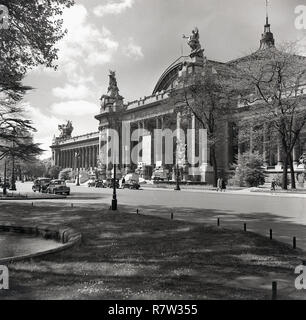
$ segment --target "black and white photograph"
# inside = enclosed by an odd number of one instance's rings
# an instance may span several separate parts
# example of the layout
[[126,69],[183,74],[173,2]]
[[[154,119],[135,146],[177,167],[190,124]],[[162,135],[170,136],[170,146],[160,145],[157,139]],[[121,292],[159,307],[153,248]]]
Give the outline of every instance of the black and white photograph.
[[107,319],[195,319],[203,314],[201,301],[239,301],[306,300],[306,164],[306,0],[5,0],[0,0],[0,300],[94,300],[106,303],[101,314]]

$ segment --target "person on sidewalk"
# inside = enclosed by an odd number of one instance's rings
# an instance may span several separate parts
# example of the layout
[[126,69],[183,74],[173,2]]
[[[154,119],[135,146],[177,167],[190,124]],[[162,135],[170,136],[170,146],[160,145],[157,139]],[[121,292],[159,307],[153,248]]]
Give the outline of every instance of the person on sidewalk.
[[219,190],[222,191],[222,179],[219,177],[217,181],[217,192],[219,192]]
[[271,191],[276,191],[276,182],[274,178],[271,183]]
[[224,179],[221,179],[221,193],[222,191],[225,192],[226,190],[226,183]]

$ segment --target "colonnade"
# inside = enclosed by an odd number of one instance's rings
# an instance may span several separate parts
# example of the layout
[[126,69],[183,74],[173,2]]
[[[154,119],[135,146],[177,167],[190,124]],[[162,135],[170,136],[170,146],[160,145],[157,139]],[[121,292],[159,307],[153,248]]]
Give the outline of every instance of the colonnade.
[[97,162],[99,151],[99,145],[91,145],[93,146],[77,147],[65,150],[55,149],[53,152],[53,160],[55,165],[64,168],[71,168],[75,169],[77,168],[84,169],[97,168]]

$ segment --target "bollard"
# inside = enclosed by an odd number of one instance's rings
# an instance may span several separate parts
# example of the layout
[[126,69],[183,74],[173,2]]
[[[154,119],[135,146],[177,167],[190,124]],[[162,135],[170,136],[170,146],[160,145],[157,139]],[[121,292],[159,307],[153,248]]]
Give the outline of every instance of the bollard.
[[32,206],[33,208],[34,204],[32,201]]
[[71,208],[75,207],[73,206],[75,205],[71,204]]
[[137,216],[139,213],[139,209],[137,209]]
[[220,224],[220,218],[218,218],[217,221],[217,225],[219,228]]
[[247,225],[248,224],[244,223],[244,232],[247,232]]
[[277,282],[272,282],[272,300],[277,300]]
[[293,237],[293,249],[296,249],[296,237]]
[[270,230],[270,240],[274,239],[273,238],[273,232],[271,228]]
[[175,219],[174,218],[174,214],[172,212],[171,214],[171,220]]

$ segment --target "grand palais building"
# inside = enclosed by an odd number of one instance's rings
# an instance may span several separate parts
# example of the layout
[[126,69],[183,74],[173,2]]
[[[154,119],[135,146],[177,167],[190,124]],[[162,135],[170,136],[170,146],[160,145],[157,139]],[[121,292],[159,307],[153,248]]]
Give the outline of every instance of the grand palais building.
[[[120,119],[129,124],[131,130],[142,128],[146,129],[153,140],[153,129],[163,129],[167,126],[174,130],[179,128],[185,130],[198,127],[196,116],[186,117],[172,105],[169,95],[171,91],[175,90],[178,83],[178,79],[186,73],[201,72],[205,61],[216,73],[237,64],[244,59],[242,58],[224,63],[206,59],[195,38],[197,30],[193,30],[193,35],[189,37],[189,44],[193,52],[188,56],[183,56],[175,60],[164,72],[159,78],[151,95],[135,101],[127,102],[120,95],[114,71],[110,74],[108,91],[100,100],[100,112],[96,114],[97,126],[97,131],[80,136],[72,136],[72,122],[59,126],[61,134],[54,138],[51,148],[53,164],[62,168],[80,169],[92,173],[99,171],[103,179],[112,175],[111,167],[101,164],[100,160],[104,155],[102,137],[105,132],[111,125],[111,116],[120,113]],[[220,123],[220,129],[225,137],[217,146],[217,152],[218,170],[224,174],[232,171],[240,153],[245,151],[237,136],[234,122],[248,116],[248,109],[240,106],[238,118],[224,117]],[[166,172],[169,180],[175,180],[176,165],[166,164],[164,154],[158,159],[154,158],[153,144],[144,143],[144,147],[137,163],[123,164],[118,166],[119,175],[137,171],[146,179],[150,179],[157,172]],[[280,142],[267,143],[268,136],[263,135],[261,151],[263,155],[266,174],[272,175],[282,172],[282,155]],[[197,164],[200,174],[194,174],[187,163],[182,169],[182,179],[186,181],[196,181],[208,183],[212,183],[213,175],[213,170],[208,151],[208,156],[206,162]],[[259,51],[275,46],[274,36],[270,29],[270,25],[267,19],[262,36]],[[306,150],[306,135],[303,135],[293,152],[293,159],[296,170],[301,172],[298,161],[300,156]],[[249,146],[252,146],[252,127],[250,130]],[[151,151],[149,158],[146,154],[146,150]],[[130,150],[120,151],[120,160],[123,152]],[[142,141],[148,141],[143,136]]]

